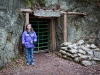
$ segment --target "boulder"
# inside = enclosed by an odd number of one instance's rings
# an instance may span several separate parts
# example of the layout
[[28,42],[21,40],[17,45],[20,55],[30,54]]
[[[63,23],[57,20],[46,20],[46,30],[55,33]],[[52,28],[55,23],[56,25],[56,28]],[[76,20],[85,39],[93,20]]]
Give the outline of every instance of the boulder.
[[82,45],[81,48],[81,49],[85,51],[90,50],[90,49]]
[[85,55],[86,53],[87,52],[81,49],[77,50],[80,51],[78,52]]
[[62,44],[60,45],[62,46],[67,46],[73,44],[70,42],[66,42]]
[[98,63],[95,61],[91,61],[92,65],[96,65]]
[[93,50],[88,50],[85,52],[89,55],[93,56]]
[[90,44],[86,44],[85,46],[86,48],[90,48],[91,45]]
[[62,50],[58,51],[62,54],[66,54],[66,51]]
[[94,57],[93,60],[96,61],[100,61],[100,58],[98,58]]
[[79,58],[77,57],[75,58],[74,59],[75,62],[79,62]]
[[99,47],[98,49],[97,47],[96,49],[93,50],[100,51]]
[[77,45],[81,45],[84,44],[84,40],[79,40],[77,43]]
[[79,57],[77,56],[79,55],[75,54],[66,53],[66,55],[72,58]]
[[0,60],[0,69],[4,66],[3,62]]
[[62,55],[62,56],[65,60],[67,57],[67,55]]
[[62,55],[59,51],[58,56],[62,57]]
[[68,47],[67,46],[67,51],[72,49],[74,48]]
[[67,47],[72,49],[73,47],[73,45],[67,45],[69,46]]
[[100,51],[96,51],[94,50],[93,52],[95,57],[100,59]]
[[91,44],[90,48],[93,49],[97,48],[98,47],[94,44]]
[[80,60],[91,60],[92,59],[91,56],[80,54],[78,52],[78,57],[79,55]]
[[62,50],[67,50],[67,47],[61,47]]
[[68,51],[73,54],[79,53],[78,52],[78,50],[74,49]]
[[85,66],[89,66],[92,65],[92,62],[85,60],[84,60],[80,63]]
[[73,49],[78,49],[78,46],[74,44],[73,47]]

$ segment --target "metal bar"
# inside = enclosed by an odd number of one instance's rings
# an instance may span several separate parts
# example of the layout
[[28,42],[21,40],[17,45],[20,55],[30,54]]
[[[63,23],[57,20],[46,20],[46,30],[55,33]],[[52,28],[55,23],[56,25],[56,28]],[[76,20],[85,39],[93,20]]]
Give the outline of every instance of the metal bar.
[[48,52],[48,49],[43,49],[45,50],[41,50],[37,52],[38,51],[34,51],[34,53],[43,53],[41,52],[45,53],[43,52]]
[[29,22],[44,22],[49,23],[46,21],[32,21],[32,20]]
[[38,43],[41,44],[47,44],[49,42],[44,42],[42,43]]
[[[49,28],[40,28],[38,29],[43,29],[44,30]],[[38,28],[33,28],[36,29]]]
[[49,47],[47,46],[40,46],[42,47],[38,47],[40,48]]
[[38,32],[41,33],[45,33],[49,31],[45,31],[43,32]]
[[49,35],[41,35],[43,36],[38,36],[40,37],[44,37],[45,36],[45,37]]
[[[38,23],[38,37],[39,35],[39,21]],[[39,50],[39,36],[38,38],[38,52]]]
[[49,40],[49,38],[45,38],[47,39],[39,39],[42,40]]

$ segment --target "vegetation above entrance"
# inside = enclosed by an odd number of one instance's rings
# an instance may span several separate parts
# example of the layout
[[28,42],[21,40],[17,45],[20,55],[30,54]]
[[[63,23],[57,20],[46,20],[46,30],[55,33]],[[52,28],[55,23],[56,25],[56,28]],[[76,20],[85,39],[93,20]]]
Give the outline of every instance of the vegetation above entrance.
[[26,5],[30,6],[34,6],[35,4],[39,5],[38,4],[41,6],[45,6],[46,1],[44,0],[25,0]]

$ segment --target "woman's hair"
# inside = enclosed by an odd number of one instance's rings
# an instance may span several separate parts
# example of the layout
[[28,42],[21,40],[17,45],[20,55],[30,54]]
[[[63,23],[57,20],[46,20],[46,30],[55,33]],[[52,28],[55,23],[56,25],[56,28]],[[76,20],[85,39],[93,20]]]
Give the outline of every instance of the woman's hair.
[[[31,25],[30,23],[26,25],[26,30],[29,30],[27,29],[28,25]],[[31,27],[31,32],[34,32],[33,27],[32,29],[32,25]]]

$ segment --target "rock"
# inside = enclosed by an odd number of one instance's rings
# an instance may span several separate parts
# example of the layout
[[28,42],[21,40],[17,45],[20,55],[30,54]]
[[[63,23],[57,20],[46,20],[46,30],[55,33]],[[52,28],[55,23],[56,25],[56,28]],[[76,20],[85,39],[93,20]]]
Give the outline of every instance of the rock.
[[58,51],[62,54],[66,54],[66,51],[62,50]]
[[61,45],[66,46],[73,44],[70,42],[66,42]]
[[93,61],[100,61],[100,59],[95,57],[91,59],[95,60]]
[[93,57],[93,50],[88,50],[86,51],[88,55],[92,55]]
[[75,44],[74,42],[73,46],[77,46],[76,42]]
[[81,48],[82,49],[85,51],[90,50],[90,49],[82,45]]
[[78,54],[74,54],[73,53],[72,58],[78,57]]
[[83,64],[81,65],[87,66],[91,66],[92,64],[92,62],[85,60],[84,59],[81,63]]
[[91,61],[92,65],[96,65],[97,64],[96,61]]
[[73,55],[67,52],[66,55],[70,57]]
[[99,47],[98,49],[97,47],[96,49],[93,50],[100,51]]
[[77,57],[75,58],[74,59],[75,62],[79,62],[79,58]]
[[86,44],[85,46],[86,48],[90,48],[91,45],[90,44]]
[[74,49],[68,51],[73,54],[78,53],[78,50]]
[[66,55],[72,58],[74,58],[78,56],[79,55],[75,54],[66,53]]
[[61,47],[62,50],[67,50],[67,47]]
[[90,48],[94,49],[98,47],[94,44],[91,44]]
[[78,47],[75,43],[73,46],[73,49],[78,49]]
[[67,45],[69,46],[67,47],[72,49],[73,47],[73,45]]
[[88,43],[92,44],[95,43],[95,38],[89,38]]
[[4,64],[1,60],[0,63],[0,70],[4,65]]
[[85,55],[86,53],[86,51],[84,51],[81,49],[77,50],[80,51],[78,52]]
[[84,44],[84,40],[79,40],[77,43],[77,45],[81,45]]
[[71,50],[73,48],[67,47],[67,50]]
[[59,51],[58,56],[62,57],[62,55]]
[[67,57],[67,55],[62,55],[62,56],[65,60]]
[[94,50],[93,52],[95,57],[100,59],[100,51],[96,51]]
[[80,60],[91,60],[92,59],[91,56],[80,54],[78,53]]

